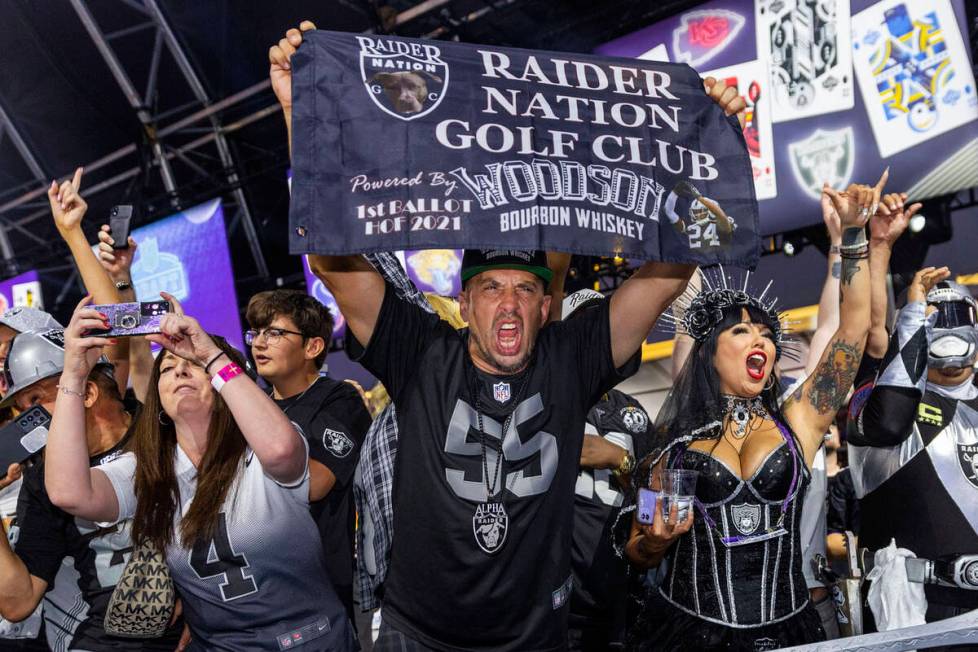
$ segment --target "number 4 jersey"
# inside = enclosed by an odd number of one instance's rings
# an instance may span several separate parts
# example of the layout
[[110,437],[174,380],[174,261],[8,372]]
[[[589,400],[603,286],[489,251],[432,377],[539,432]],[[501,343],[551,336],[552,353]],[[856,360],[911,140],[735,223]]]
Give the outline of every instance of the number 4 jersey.
[[[353,650],[353,634],[344,608],[328,580],[320,536],[308,508],[308,472],[295,486],[283,486],[265,475],[257,457],[248,448],[231,491],[227,494],[212,541],[199,541],[190,549],[174,543],[167,551],[167,563],[183,602],[184,616],[192,631],[191,650],[250,651],[274,651],[298,648],[304,652]],[[136,503],[133,485],[135,457],[129,453],[101,469],[111,481],[119,502],[121,518],[133,515]],[[174,462],[183,514],[189,508],[197,487],[197,471],[182,449],[177,445]]]

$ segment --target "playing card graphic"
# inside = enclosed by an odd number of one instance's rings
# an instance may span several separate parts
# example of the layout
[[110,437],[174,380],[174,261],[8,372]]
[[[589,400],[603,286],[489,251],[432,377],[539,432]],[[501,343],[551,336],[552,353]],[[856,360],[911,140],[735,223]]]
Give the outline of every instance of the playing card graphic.
[[775,123],[853,108],[852,60],[849,21],[849,0],[757,0],[755,12],[759,58],[767,63],[771,90],[772,121]]
[[744,63],[707,72],[703,76],[712,76],[738,88],[739,94],[744,97],[748,105],[744,134],[747,144],[753,171],[756,195],[758,199],[776,198],[777,194],[769,92],[769,87],[764,65],[760,60]]
[[889,0],[874,5],[852,18],[854,66],[878,148],[883,158],[892,155],[978,118],[974,77],[950,3],[925,0]]

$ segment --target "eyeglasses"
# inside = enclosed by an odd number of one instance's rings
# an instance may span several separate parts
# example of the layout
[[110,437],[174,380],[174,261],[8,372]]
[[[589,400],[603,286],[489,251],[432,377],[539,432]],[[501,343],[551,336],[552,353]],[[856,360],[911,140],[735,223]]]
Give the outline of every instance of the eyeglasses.
[[306,336],[299,332],[289,330],[285,329],[272,327],[259,330],[250,329],[244,332],[245,345],[252,346],[258,338],[264,335],[267,345],[272,346],[276,345],[280,339],[287,334],[293,334],[305,338]]

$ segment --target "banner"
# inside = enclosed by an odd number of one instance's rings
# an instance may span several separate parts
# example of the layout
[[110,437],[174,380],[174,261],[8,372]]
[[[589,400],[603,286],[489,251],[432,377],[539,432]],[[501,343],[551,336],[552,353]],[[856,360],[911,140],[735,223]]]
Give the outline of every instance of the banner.
[[753,266],[758,256],[757,208],[747,147],[734,117],[728,117],[705,95],[699,75],[684,65],[319,31],[308,34],[293,60],[293,181],[290,214],[291,253],[348,254],[381,251],[488,247],[556,250],[589,255],[614,255],[645,260]]

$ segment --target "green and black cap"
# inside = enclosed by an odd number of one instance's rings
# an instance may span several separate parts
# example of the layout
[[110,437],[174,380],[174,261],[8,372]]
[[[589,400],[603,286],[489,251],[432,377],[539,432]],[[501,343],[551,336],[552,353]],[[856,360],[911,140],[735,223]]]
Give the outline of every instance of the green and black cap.
[[476,275],[485,271],[496,269],[515,269],[529,272],[541,278],[546,286],[552,279],[553,274],[547,265],[546,252],[539,250],[531,250],[466,249],[464,253],[461,270],[461,279],[463,284]]

